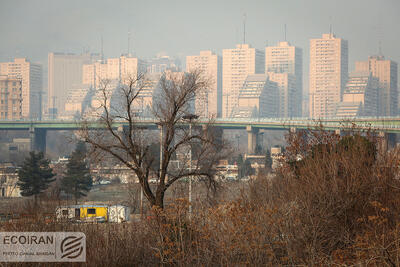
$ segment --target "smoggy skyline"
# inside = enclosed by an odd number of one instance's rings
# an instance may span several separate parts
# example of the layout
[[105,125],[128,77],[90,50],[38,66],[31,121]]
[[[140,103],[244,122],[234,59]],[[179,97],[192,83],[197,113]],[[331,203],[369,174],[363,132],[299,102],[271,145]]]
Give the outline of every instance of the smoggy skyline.
[[212,50],[221,55],[224,48],[232,48],[237,43],[243,43],[243,14],[246,13],[246,42],[261,50],[267,45],[275,45],[284,39],[284,24],[287,28],[286,39],[293,44],[303,49],[304,67],[304,78],[306,85],[308,78],[309,50],[309,39],[318,38],[324,33],[329,32],[331,24],[333,33],[349,41],[349,71],[354,70],[354,60],[366,60],[369,55],[377,54],[380,41],[382,53],[388,58],[400,63],[400,17],[398,13],[400,9],[400,2],[395,0],[361,0],[347,1],[343,0],[329,1],[312,0],[302,1],[126,1],[57,1],[45,0],[41,1],[3,0],[0,4],[0,60],[5,61],[17,57],[26,57],[35,62],[41,63],[47,69],[47,52],[65,52],[80,53],[86,50],[93,52],[100,52],[102,35],[105,57],[115,57],[128,51],[128,32],[130,32],[130,52],[134,52],[139,58],[150,58],[162,51],[171,56],[180,56],[183,60],[186,55],[196,54],[201,50]]

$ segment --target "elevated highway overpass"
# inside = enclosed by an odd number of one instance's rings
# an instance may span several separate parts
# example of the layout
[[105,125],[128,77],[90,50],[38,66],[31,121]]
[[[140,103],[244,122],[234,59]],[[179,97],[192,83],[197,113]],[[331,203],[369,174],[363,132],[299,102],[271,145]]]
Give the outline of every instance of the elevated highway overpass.
[[[224,129],[245,129],[248,134],[248,152],[251,154],[254,150],[257,140],[257,133],[261,130],[289,130],[294,131],[302,129],[302,130],[315,129],[322,126],[327,130],[333,130],[337,131],[350,129],[359,130],[364,130],[371,129],[390,139],[400,132],[400,117],[365,117],[363,118],[333,118],[321,120],[313,120],[306,118],[277,119],[265,118],[218,118],[212,121],[212,126]],[[31,139],[32,150],[46,151],[46,133],[51,130],[55,131],[66,130],[77,130],[81,128],[82,122],[78,121],[66,120],[30,121],[26,120],[12,121],[3,121],[0,121],[0,130],[24,130],[29,131]],[[137,118],[136,125],[152,129],[157,129],[157,121],[151,118]],[[87,124],[90,129],[105,129],[104,125],[96,121],[88,121]],[[199,118],[194,124],[201,126],[209,124],[209,120]],[[127,122],[117,121],[112,125],[116,128],[128,126]],[[183,126],[190,123],[182,121]]]

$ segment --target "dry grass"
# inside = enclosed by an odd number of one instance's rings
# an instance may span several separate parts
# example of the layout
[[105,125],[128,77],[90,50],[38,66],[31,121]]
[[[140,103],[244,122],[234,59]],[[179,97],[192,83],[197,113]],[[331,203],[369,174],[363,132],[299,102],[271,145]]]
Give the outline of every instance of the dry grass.
[[379,153],[375,156],[370,153],[378,141],[370,133],[353,138],[350,143],[340,142],[340,137],[322,130],[306,137],[301,134],[289,137],[289,146],[287,150],[287,159],[296,158],[298,154],[302,155],[303,161],[286,161],[273,180],[261,175],[245,187],[236,185],[235,197],[229,196],[229,191],[208,200],[199,197],[194,206],[194,213],[189,217],[184,184],[174,189],[175,201],[169,201],[165,210],[151,210],[143,220],[124,224],[63,224],[32,218],[27,220],[0,224],[1,231],[83,231],[87,237],[87,266],[126,266],[130,265],[153,266],[167,265],[190,266],[229,266],[233,265],[268,266],[400,266],[400,189],[399,172],[400,154],[398,150]]

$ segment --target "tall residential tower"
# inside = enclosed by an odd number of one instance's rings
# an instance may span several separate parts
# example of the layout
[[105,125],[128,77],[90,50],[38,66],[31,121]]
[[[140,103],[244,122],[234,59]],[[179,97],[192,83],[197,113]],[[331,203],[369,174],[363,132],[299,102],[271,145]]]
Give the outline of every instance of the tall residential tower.
[[309,101],[310,117],[315,118],[323,118],[335,116],[337,106],[339,102],[341,102],[343,93],[345,88],[348,76],[348,44],[346,40],[336,37],[332,33],[328,34],[323,34],[321,39],[310,39],[310,52]]
[[398,111],[398,90],[397,92],[398,71],[397,73],[398,68],[397,63],[391,60],[387,60],[382,56],[370,56],[367,61],[362,61],[356,62],[356,71],[362,71],[371,73],[373,77],[377,78],[379,81],[378,106],[378,115],[383,116],[393,116],[397,115]]
[[201,92],[200,96],[196,96],[195,106],[196,114],[200,116],[207,117],[221,117],[222,105],[222,61],[221,57],[217,55],[212,53],[212,51],[201,51],[200,55],[190,56],[186,57],[186,72],[196,71],[200,71],[204,78],[209,82],[209,86],[205,92]]
[[64,112],[65,104],[67,99],[68,89],[83,83],[82,74],[83,65],[91,63],[100,58],[100,55],[86,54],[81,55],[58,53],[48,53],[48,103],[49,115],[54,118],[56,115]]
[[30,119],[41,119],[42,111],[41,107],[42,103],[42,92],[43,88],[42,83],[42,65],[29,62],[26,58],[15,58],[13,62],[8,62],[0,63],[0,75],[4,75],[11,79],[17,79],[21,80],[22,86],[22,99],[21,114],[23,118]]
[[238,103],[239,92],[242,87],[244,82],[248,75],[255,74],[261,74],[265,72],[265,56],[264,52],[251,47],[247,44],[239,44],[233,49],[223,49],[223,63],[222,92],[222,117],[230,117],[233,109]]
[[302,79],[303,72],[302,67],[302,49],[289,44],[291,43],[284,41],[286,42],[279,42],[277,46],[270,46],[265,48],[265,71],[273,73],[287,73],[293,76],[295,85],[294,88],[285,87],[281,88],[282,95],[286,96],[279,101],[281,101],[280,106],[282,110],[278,113],[280,117],[290,117],[295,116],[302,117],[303,82]]

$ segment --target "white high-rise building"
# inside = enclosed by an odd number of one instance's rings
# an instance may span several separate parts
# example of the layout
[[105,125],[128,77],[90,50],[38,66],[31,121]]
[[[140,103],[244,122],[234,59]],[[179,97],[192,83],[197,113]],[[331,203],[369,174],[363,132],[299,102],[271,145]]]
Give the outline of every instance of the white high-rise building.
[[49,53],[48,58],[48,104],[49,114],[52,118],[58,113],[64,113],[65,103],[67,99],[68,91],[76,85],[82,84],[82,70],[84,64],[88,64],[100,59],[100,55],[86,54],[81,55],[58,53]]
[[222,99],[222,117],[230,117],[234,107],[238,106],[238,102],[239,92],[242,87],[244,82],[248,75],[253,74],[261,74],[265,72],[265,56],[264,52],[251,47],[247,44],[238,44],[234,49],[223,49],[223,56]]
[[323,34],[321,39],[310,39],[310,57],[309,98],[310,103],[309,107],[310,113],[310,117],[315,118],[321,118],[332,117],[336,115],[337,104],[341,102],[348,76],[348,43],[345,39],[337,38],[331,33],[329,34]]
[[234,107],[232,113],[232,117],[237,118],[264,118],[266,117],[273,118],[277,117],[278,113],[278,91],[278,87],[277,83],[270,80],[267,74],[255,74],[251,75],[248,75],[239,93],[238,106]]
[[102,80],[116,80],[126,84],[129,82],[129,79],[136,79],[138,75],[144,71],[145,69],[144,63],[136,57],[126,56],[124,55],[118,58],[112,58],[108,59],[104,62],[100,61],[90,64],[84,64],[82,70],[82,82],[83,84],[92,86],[94,88],[100,88]]
[[296,81],[296,77],[289,73],[285,73],[267,72],[268,76],[269,76],[269,80],[276,83],[278,88],[277,109],[277,117],[286,118],[296,116],[298,115],[298,105],[300,104],[299,99],[297,93]]
[[379,84],[380,88],[378,95],[378,115],[385,116],[393,116],[397,115],[398,111],[398,71],[398,67],[397,63],[391,60],[385,58],[385,57],[381,55],[379,56],[370,56],[367,61],[359,61],[355,63],[356,71],[363,71],[371,73],[373,77],[375,77],[379,80]]
[[[103,93],[100,89],[106,89],[107,95],[110,99],[109,104],[113,105],[113,110],[121,110],[121,101],[123,101],[120,91],[116,90],[122,86],[129,86],[131,81],[134,82],[133,86],[137,87],[136,78],[146,69],[142,61],[135,57],[123,55],[121,57],[108,59],[105,61],[100,61],[90,64],[83,65],[82,72],[83,81],[82,82],[84,86],[88,86],[94,89],[94,94],[90,102],[92,109],[87,111],[92,113],[101,106],[100,104],[103,100]],[[139,107],[144,107],[142,103],[144,99],[142,92],[137,96],[137,100],[133,104],[138,113],[144,111]],[[87,92],[91,93],[93,92],[89,91]],[[67,103],[71,105],[73,103]],[[74,103],[78,105],[80,103]]]
[[42,103],[42,92],[43,88],[42,75],[42,65],[34,63],[29,62],[26,58],[15,58],[13,62],[8,62],[0,63],[0,75],[5,75],[11,79],[17,79],[21,80],[22,84],[22,100],[21,113],[23,118],[34,119],[41,119],[42,111],[41,107]]
[[[286,107],[284,112],[280,111],[279,116],[289,117],[296,116],[302,116],[303,81],[302,78],[303,73],[302,66],[303,63],[302,58],[302,49],[289,44],[291,43],[284,41],[286,42],[279,42],[277,46],[270,46],[265,48],[265,71],[272,73],[287,73],[295,77],[295,87],[283,89],[280,90],[289,93],[285,98],[280,100],[287,101],[284,103],[280,103],[280,107]],[[288,102],[290,99],[290,105]]]
[[378,116],[379,82],[378,78],[372,76],[372,74],[367,71],[356,71],[349,74],[349,76],[343,96],[342,101],[338,106],[336,114],[337,117],[346,117],[369,116]]
[[209,82],[209,86],[205,92],[201,92],[200,94],[196,96],[195,107],[196,116],[197,115],[204,117],[220,117],[222,109],[222,58],[211,51],[201,51],[199,55],[186,57],[186,72],[196,71],[200,71],[204,78]]

